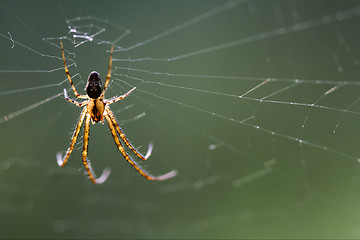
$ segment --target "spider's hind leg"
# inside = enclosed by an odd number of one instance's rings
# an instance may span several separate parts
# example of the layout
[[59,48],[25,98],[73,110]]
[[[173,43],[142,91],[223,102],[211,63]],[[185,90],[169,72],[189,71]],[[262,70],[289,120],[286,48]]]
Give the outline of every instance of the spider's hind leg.
[[62,41],[60,41],[60,43],[62,55],[64,66],[65,72],[70,83],[74,93],[77,98],[86,99],[88,98],[87,95],[80,95],[77,91],[74,84],[73,83],[73,82],[70,75],[69,71],[67,67],[65,56],[63,45]]

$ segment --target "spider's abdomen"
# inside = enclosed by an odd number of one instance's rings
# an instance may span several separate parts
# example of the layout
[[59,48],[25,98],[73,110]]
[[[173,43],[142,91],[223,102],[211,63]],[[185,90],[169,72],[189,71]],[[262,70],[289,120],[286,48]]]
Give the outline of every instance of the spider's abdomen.
[[88,78],[86,87],[87,95],[91,98],[96,99],[101,95],[102,91],[102,82],[98,73],[94,71],[92,72],[91,72]]
[[103,121],[103,114],[105,106],[105,105],[101,100],[97,99],[90,99],[88,104],[87,107],[88,113],[90,113],[92,120],[95,122]]

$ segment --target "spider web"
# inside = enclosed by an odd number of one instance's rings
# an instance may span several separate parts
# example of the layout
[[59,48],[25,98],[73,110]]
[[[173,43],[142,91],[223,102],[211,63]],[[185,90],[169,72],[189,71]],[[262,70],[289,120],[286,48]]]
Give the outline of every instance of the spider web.
[[[0,114],[1,150],[0,165],[0,211],[1,237],[84,238],[299,238],[358,238],[360,233],[359,210],[359,132],[360,109],[359,94],[360,6],[358,1],[152,1],[92,2],[74,1],[24,3],[3,1],[0,6],[1,29],[0,36],[2,86],[0,92],[2,103]],[[149,142],[154,144],[153,154],[146,162],[137,161],[152,174],[159,175],[176,168],[179,176],[163,182],[147,182],[125,161],[116,149],[106,124],[90,125],[89,158],[97,175],[106,167],[111,168],[111,175],[104,184],[94,185],[88,180],[81,162],[82,136],[79,140],[65,168],[58,168],[55,153],[67,150],[71,135],[81,110],[64,100],[63,89],[67,89],[70,96],[74,97],[64,71],[59,41],[63,40],[69,71],[78,90],[82,94],[89,73],[96,69],[105,80],[111,44],[115,46],[112,77],[105,97],[118,96],[136,86],[136,90],[125,99],[111,106],[129,140],[145,155]]]

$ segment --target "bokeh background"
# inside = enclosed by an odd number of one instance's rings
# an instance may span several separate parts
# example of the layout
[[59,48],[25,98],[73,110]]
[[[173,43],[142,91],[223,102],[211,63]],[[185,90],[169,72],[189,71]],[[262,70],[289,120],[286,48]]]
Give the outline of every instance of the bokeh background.
[[[359,128],[360,1],[157,1],[0,1],[0,71],[1,75],[0,102],[0,238],[281,238],[360,238]],[[63,39],[70,71],[79,91],[83,92],[88,74],[94,70],[106,77],[110,45],[115,45],[112,79],[106,97],[119,95],[136,85],[137,89],[127,98],[111,106],[129,139],[141,152],[146,153],[149,142],[154,143],[153,155],[145,162],[139,163],[155,176],[177,168],[178,176],[163,182],[150,182],[140,176],[123,158],[116,148],[106,124],[90,125],[89,158],[97,175],[108,166],[112,171],[108,180],[100,185],[94,185],[88,180],[81,162],[82,136],[65,168],[56,165],[56,153],[65,151],[81,110],[63,99],[64,87],[73,98],[63,67],[59,45]]]

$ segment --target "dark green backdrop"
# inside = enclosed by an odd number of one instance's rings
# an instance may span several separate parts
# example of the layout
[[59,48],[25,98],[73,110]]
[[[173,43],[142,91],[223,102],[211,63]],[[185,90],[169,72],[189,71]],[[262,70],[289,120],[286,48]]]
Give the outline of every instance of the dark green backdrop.
[[[354,1],[107,1],[0,1],[0,137],[0,238],[308,238],[360,238],[359,200],[359,101],[360,1]],[[82,136],[66,167],[61,169],[56,163],[56,153],[67,150],[71,135],[81,110],[63,99],[64,87],[73,98],[63,67],[59,45],[63,38],[70,71],[78,90],[82,93],[89,73],[95,69],[105,78],[107,70],[110,45],[115,44],[112,79],[106,97],[119,95],[137,85],[136,90],[127,98],[113,105],[112,109],[129,139],[144,154],[150,141],[154,144],[153,155],[141,165],[155,176],[177,168],[179,176],[163,182],[150,182],[143,178],[127,163],[116,149],[106,124],[90,125],[89,158],[97,175],[107,166],[113,172],[103,185],[94,185],[88,180],[81,162]]]

